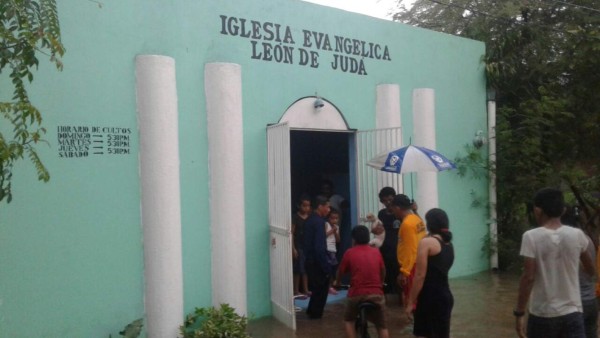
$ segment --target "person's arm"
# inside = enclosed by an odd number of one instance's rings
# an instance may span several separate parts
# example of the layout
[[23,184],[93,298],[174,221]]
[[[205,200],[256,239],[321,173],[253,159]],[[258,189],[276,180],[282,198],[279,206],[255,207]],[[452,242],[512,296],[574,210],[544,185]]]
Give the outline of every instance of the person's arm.
[[524,269],[520,280],[517,304],[516,308],[514,309],[516,318],[516,331],[520,338],[526,338],[525,329],[524,316],[516,314],[524,314],[526,310],[527,303],[532,290],[535,279],[536,265],[535,258],[529,257],[525,257],[524,264]]
[[399,265],[399,269],[400,273],[404,276],[409,276],[415,262],[415,258],[413,253],[417,246],[417,237],[414,228],[414,224],[402,224],[400,228],[399,235],[399,243],[397,247],[397,258]]
[[334,231],[335,229],[334,235],[335,233],[335,237],[336,243],[339,243],[341,240],[339,231],[339,227],[337,225],[333,225]]
[[[584,269],[585,270],[583,271],[595,280],[597,280],[597,272],[594,266],[594,264],[592,258],[587,250],[586,250],[581,253],[580,258],[582,264]],[[590,240],[589,245],[593,245]]]
[[314,252],[316,260],[318,261],[320,266],[322,270],[325,274],[330,275],[331,271],[331,268],[328,260],[325,230],[324,226],[317,226],[315,230],[314,237],[315,242],[314,245],[315,252]]
[[329,230],[327,231],[326,232],[326,237],[331,236],[329,235],[334,234],[335,230],[334,225],[327,223],[326,224],[326,228],[328,225]]
[[423,286],[424,280],[426,275],[429,255],[430,251],[436,240],[431,238],[424,238],[419,242],[418,247],[417,253],[415,274],[412,287],[405,305],[405,311],[409,318],[412,314],[413,306]]
[[382,283],[384,283],[386,275],[386,270],[385,265],[383,261],[383,256],[382,258],[380,253],[380,264],[379,262],[380,267],[380,271],[381,279]]
[[346,255],[345,253],[338,267],[334,284],[335,287],[339,287],[341,285],[342,275],[343,277],[346,273],[347,267],[348,262],[347,261]]

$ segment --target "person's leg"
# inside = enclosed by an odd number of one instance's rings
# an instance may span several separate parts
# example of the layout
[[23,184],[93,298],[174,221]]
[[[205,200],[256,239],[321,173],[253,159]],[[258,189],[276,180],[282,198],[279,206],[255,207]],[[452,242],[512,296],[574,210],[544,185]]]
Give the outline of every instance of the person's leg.
[[360,297],[348,297],[345,302],[346,302],[345,308],[343,316],[344,321],[344,325],[346,333],[349,338],[356,338],[356,329],[355,325],[358,312],[357,306],[360,301]]
[[327,275],[323,273],[317,261],[307,261],[306,268],[309,280],[309,286],[312,292],[306,313],[312,319],[317,319],[322,317],[324,306],[325,306],[328,294],[328,283],[329,279]]
[[385,301],[385,296],[379,295],[369,295],[365,299],[377,305],[377,308],[371,310],[370,317],[369,319],[374,323],[377,329],[378,334],[379,338],[389,338],[389,332],[387,328],[386,310]]
[[[315,270],[314,264],[312,261],[308,260],[306,262],[306,269],[308,281],[308,285],[310,289],[310,290],[314,290],[316,286],[317,278]],[[306,312],[308,316],[312,315],[313,308],[313,306],[314,308],[312,296],[308,304]]]
[[308,284],[308,278],[307,274],[302,274],[301,277],[301,279],[303,287],[303,293],[310,296],[310,290]]
[[355,322],[353,321],[344,321],[344,325],[346,334],[348,338],[354,338],[356,337],[355,326]]
[[563,331],[566,337],[571,338],[586,338],[585,330],[584,326],[583,313],[579,312],[575,312],[564,316],[558,317],[561,318],[564,330]]
[[299,291],[300,277],[298,274],[294,274],[293,277],[293,290],[294,296],[298,295],[300,293]]
[[386,285],[384,291],[388,294],[394,294],[398,293],[397,289],[397,278],[399,269],[397,259],[394,251],[394,255],[390,256],[384,257],[384,262],[386,270],[386,274],[385,281]]
[[324,308],[327,300],[329,287],[329,280],[327,275],[321,273],[321,274],[317,276],[318,279],[314,285],[314,289],[312,290],[311,301],[310,301],[313,305],[311,312],[311,318],[317,319],[322,317]]
[[585,332],[586,338],[596,338],[598,337],[597,333],[598,329],[598,307],[596,299],[589,300],[583,301],[582,300],[584,318],[584,322]]
[[381,329],[377,329],[379,338],[389,338],[389,332],[387,328],[383,328]]
[[[412,288],[415,273],[416,269],[416,264],[412,269],[410,275],[406,278],[406,282],[404,286],[403,287],[403,302],[408,299],[409,295],[410,295],[410,291]],[[417,300],[413,305],[413,310],[416,309],[417,304]]]
[[334,280],[335,276],[335,273],[337,265],[336,252],[334,252],[328,251],[328,261],[332,268],[329,280],[328,281],[328,293],[333,295],[337,295],[339,293],[333,287]]
[[430,306],[431,311],[429,320],[430,322],[429,327],[432,329],[433,337],[440,338],[446,338],[450,337],[450,327],[451,313],[453,308],[454,300],[453,296],[449,290],[438,296],[438,306]]
[[299,249],[298,252],[298,275],[300,276],[300,280],[302,284],[302,290],[301,292],[307,295],[310,295],[308,283],[308,279],[306,269],[306,260],[303,249]]

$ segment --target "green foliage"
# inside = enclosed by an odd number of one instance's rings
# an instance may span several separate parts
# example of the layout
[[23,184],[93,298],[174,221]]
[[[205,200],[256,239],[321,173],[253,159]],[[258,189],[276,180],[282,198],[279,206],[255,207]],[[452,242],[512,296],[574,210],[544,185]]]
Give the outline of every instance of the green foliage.
[[219,310],[213,307],[207,308],[196,308],[194,313],[188,315],[184,324],[180,328],[181,335],[185,338],[248,338],[251,336],[246,333],[247,321],[247,317],[238,315],[232,307],[227,304],[221,304]]
[[497,114],[496,136],[497,146],[495,172],[497,177],[498,249],[501,267],[509,267],[517,258],[521,233],[531,225],[525,208],[535,191],[544,186],[561,187],[569,196],[569,191],[580,190],[593,211],[598,205],[598,200],[591,197],[590,193],[600,191],[600,173],[597,165],[600,161],[598,146],[600,142],[600,107],[597,103],[600,99],[600,28],[599,9],[595,0],[562,1],[520,0],[417,0],[410,10],[402,9],[395,16],[396,20],[413,25],[483,41],[486,45],[486,54],[483,58],[489,88],[496,90]]
[[494,165],[489,163],[486,153],[470,144],[464,145],[465,155],[455,157],[454,162],[457,168],[458,175],[461,177],[471,177],[475,179],[480,179],[487,178],[490,170],[495,170]]
[[[15,161],[28,157],[35,167],[39,180],[46,182],[50,178],[49,173],[40,159],[35,148],[36,144],[43,141],[42,136],[47,132],[42,126],[42,116],[39,110],[31,103],[27,90],[27,82],[32,82],[34,77],[33,72],[39,66],[38,54],[45,54],[60,71],[63,66],[61,60],[65,50],[61,42],[58,14],[55,0],[2,0],[0,4],[0,73],[8,74],[14,88],[12,98],[8,100],[2,96],[0,103],[0,119],[6,120],[12,128],[12,132],[5,134],[0,133],[0,202],[6,199],[9,204],[12,198],[11,180]],[[1,130],[6,133],[9,128]]]
[[[138,338],[141,333],[143,326],[143,320],[144,319],[140,318],[125,326],[123,330],[119,332],[119,335],[128,338]],[[109,338],[113,337],[109,334]]]

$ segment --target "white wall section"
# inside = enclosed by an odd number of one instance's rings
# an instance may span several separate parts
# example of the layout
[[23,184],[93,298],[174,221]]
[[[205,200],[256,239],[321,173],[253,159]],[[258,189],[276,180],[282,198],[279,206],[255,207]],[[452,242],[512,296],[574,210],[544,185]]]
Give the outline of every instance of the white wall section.
[[238,64],[222,63],[207,63],[205,67],[205,81],[209,159],[211,227],[212,302],[215,307],[227,302],[241,315],[247,314],[246,262],[244,180],[243,127],[242,110],[242,85],[241,68]]
[[136,59],[136,83],[140,146],[139,154],[141,189],[141,215],[143,231],[146,326],[149,338],[177,337],[183,317],[183,295],[180,194],[177,91],[176,87],[175,62],[171,57],[152,55],[138,55]]

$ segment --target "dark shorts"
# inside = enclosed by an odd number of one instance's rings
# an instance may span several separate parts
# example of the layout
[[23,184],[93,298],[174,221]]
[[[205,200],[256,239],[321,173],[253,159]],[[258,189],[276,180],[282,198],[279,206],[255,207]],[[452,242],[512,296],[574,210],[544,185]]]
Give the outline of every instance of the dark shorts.
[[330,266],[336,266],[338,265],[338,261],[336,256],[336,252],[327,251],[327,260]]
[[293,274],[300,275],[304,275],[306,274],[306,270],[305,265],[306,259],[303,250],[299,249],[297,251],[299,256],[295,259],[293,259]]
[[548,318],[535,316],[536,315],[529,314],[527,325],[527,338],[552,338],[556,337],[581,338],[586,338],[584,330],[583,314],[580,312],[576,312],[561,316]]
[[362,295],[358,296],[348,297],[346,301],[346,306],[344,314],[344,321],[354,322],[358,315],[358,305],[363,302],[370,302],[378,305],[377,308],[369,312],[367,319],[375,325],[379,329],[386,329],[385,306],[385,299],[384,295]]

